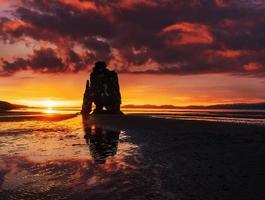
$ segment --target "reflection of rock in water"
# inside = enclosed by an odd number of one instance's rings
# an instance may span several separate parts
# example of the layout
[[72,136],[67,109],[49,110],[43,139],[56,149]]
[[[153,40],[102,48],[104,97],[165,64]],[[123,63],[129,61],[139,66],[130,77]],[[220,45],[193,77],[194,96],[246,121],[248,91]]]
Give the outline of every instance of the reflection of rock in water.
[[120,132],[118,131],[109,130],[97,127],[92,125],[93,126],[86,126],[84,127],[85,133],[85,138],[90,150],[91,154],[91,155],[97,163],[103,164],[109,156],[114,156],[117,152],[119,137]]

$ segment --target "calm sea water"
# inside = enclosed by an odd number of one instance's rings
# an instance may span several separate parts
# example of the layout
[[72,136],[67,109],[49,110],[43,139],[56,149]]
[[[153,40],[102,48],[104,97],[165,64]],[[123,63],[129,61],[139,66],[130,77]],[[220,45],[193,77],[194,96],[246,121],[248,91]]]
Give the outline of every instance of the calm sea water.
[[[175,182],[180,180],[172,176],[178,177],[178,173],[174,168],[179,164],[174,161],[176,145],[181,145],[170,138],[165,141],[166,146],[161,143],[160,133],[150,132],[148,137],[142,139],[146,131],[135,133],[132,139],[132,133],[121,130],[110,130],[88,123],[80,115],[70,119],[59,121],[39,121],[35,120],[0,122],[0,199],[12,199],[16,200],[27,199],[101,199],[175,199],[179,199],[180,195],[176,193],[176,187]],[[123,113],[134,115],[146,115],[157,118],[183,119],[190,120],[223,121],[239,123],[265,124],[265,110],[192,110],[126,109]],[[14,117],[37,116],[58,114],[66,114],[79,112],[79,108],[71,108],[67,109],[32,109],[21,111],[15,111],[10,113],[0,114],[0,118],[4,116]],[[190,152],[196,159],[197,151],[191,152],[191,148],[183,146],[184,150],[179,162],[184,162]],[[159,156],[158,152],[157,145],[161,151]],[[178,150],[179,156],[182,152]],[[193,172],[192,176],[197,174]]]
[[[194,120],[204,121],[223,122],[241,123],[246,124],[253,124],[265,126],[265,110],[244,110],[234,109],[236,110],[230,109],[198,109],[190,110],[176,109],[174,110],[156,110],[148,111],[144,110],[143,112],[145,116],[146,115],[153,117],[171,119]],[[137,112],[133,110],[128,113],[133,112],[131,113]],[[141,113],[140,109],[138,112]]]
[[[84,122],[80,116],[71,119],[60,121],[40,121],[0,122],[0,199],[15,199],[19,200],[24,199],[85,199],[88,194],[90,198],[97,197],[96,199],[106,199],[110,193],[114,193],[110,199],[121,199],[115,193],[117,187],[122,186],[123,190],[119,195],[130,194],[135,184],[140,186],[143,182],[127,182],[130,176],[139,177],[139,170],[134,170],[139,163],[141,158],[138,152],[139,147],[131,142],[127,133],[121,130],[106,130]],[[114,183],[117,183],[114,188],[109,186]]]
[[[140,109],[133,108],[129,109],[123,109],[124,114],[137,115],[144,115],[152,117],[161,118],[174,119],[197,120],[208,121],[227,122],[242,123],[262,125],[265,125],[265,110],[254,110],[232,109]],[[10,113],[10,117],[18,116],[22,117],[26,115],[34,116],[38,115],[57,114],[72,114],[80,112],[80,108],[75,107],[69,108],[55,108],[51,109],[39,108],[34,108],[23,110],[23,112],[19,111],[14,111]],[[0,118],[1,120],[1,113]]]

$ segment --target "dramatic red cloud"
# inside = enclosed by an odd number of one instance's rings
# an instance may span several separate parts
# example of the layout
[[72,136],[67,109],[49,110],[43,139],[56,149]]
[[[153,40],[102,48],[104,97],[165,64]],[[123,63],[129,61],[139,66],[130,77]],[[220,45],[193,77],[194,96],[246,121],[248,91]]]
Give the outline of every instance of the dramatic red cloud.
[[228,58],[236,58],[242,55],[243,53],[243,52],[236,50],[220,50],[215,52],[217,56],[220,56]]
[[207,26],[199,24],[183,23],[179,23],[172,25],[165,28],[163,30],[164,33],[175,31],[176,33],[176,38],[172,41],[174,45],[179,45],[198,44],[210,44],[213,42],[213,38]]
[[[114,68],[120,72],[127,73],[172,74],[198,74],[221,73],[244,75],[265,76],[265,9],[259,1],[244,1],[240,3],[236,0],[213,0],[209,1],[199,0],[194,1],[178,0],[167,0],[163,1],[151,0],[146,1],[118,0],[113,1],[97,0],[55,0],[51,1],[41,0],[23,1],[14,8],[10,9],[8,16],[0,18],[0,40],[2,44],[14,45],[22,42],[33,54],[44,49],[42,43],[47,43],[47,48],[51,48],[56,51],[56,57],[62,60],[63,68],[56,65],[47,66],[45,62],[41,66],[46,66],[47,70],[40,70],[34,66],[29,66],[34,55],[23,57],[14,56],[13,60],[2,56],[0,63],[0,76],[12,75],[20,71],[31,70],[41,73],[49,72],[53,73],[64,72],[74,73],[86,69],[98,60],[105,60]],[[259,70],[246,70],[244,66],[248,67],[249,63],[259,63]]]
[[221,7],[225,7],[226,6],[225,1],[226,0],[215,0],[217,6]]
[[23,29],[27,27],[30,27],[30,25],[25,23],[26,22],[20,21],[7,21],[2,24],[3,31],[8,32],[15,32],[16,30]]
[[92,9],[96,10],[96,6],[94,2],[85,1],[73,0],[59,0],[62,2],[67,5],[69,5],[81,10],[87,10]]
[[262,66],[258,63],[249,63],[243,66],[243,68],[247,71],[251,71],[249,72],[253,71],[256,71],[262,68]]
[[159,4],[159,2],[151,0],[122,0],[119,2],[120,4],[119,6],[130,9],[134,9],[136,7],[137,9],[137,5],[140,6],[138,5],[153,6],[158,6]]
[[10,5],[11,4],[10,0],[0,0],[0,5],[3,6]]

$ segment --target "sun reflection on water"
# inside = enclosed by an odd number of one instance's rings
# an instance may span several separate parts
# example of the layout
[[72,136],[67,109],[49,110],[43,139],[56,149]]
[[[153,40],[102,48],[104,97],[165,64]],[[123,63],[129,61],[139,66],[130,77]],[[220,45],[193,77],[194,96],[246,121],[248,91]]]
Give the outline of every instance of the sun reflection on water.
[[45,111],[44,109],[44,113],[49,114],[54,114],[55,113],[55,109],[54,111],[52,107],[47,108]]
[[[143,165],[142,156],[139,146],[132,142],[131,136],[127,132],[120,130],[109,130],[94,124],[88,119],[82,120],[79,116],[67,120],[57,121],[32,121],[10,122],[3,122],[0,127],[0,199],[42,199],[46,200],[51,199],[84,199],[83,196],[92,197],[100,197],[96,199],[107,199],[111,196],[115,199],[125,199],[122,197],[133,196],[136,191],[138,196],[142,197],[146,196],[146,189],[151,181],[155,192],[161,190],[160,186],[161,184],[159,177],[154,176],[153,171]],[[151,190],[150,195],[156,195]],[[52,112],[52,108],[46,110]],[[156,178],[150,181],[150,177]]]

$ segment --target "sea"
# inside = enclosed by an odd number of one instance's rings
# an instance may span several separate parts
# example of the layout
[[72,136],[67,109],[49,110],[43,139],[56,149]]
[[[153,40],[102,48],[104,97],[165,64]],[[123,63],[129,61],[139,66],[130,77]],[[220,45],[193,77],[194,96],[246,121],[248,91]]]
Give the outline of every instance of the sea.
[[[199,191],[200,184],[196,184],[197,176],[202,177],[210,187],[217,186],[220,174],[214,172],[226,163],[212,155],[212,165],[208,158],[211,151],[201,150],[204,154],[198,154],[198,150],[193,150],[195,146],[202,149],[201,142],[196,143],[179,141],[176,137],[178,130],[171,130],[172,133],[149,132],[145,129],[140,132],[129,132],[125,130],[111,130],[93,125],[87,126],[82,119],[81,115],[75,115],[71,118],[54,121],[33,119],[38,116],[73,114],[80,113],[80,108],[30,108],[0,114],[0,198],[4,200],[38,199],[43,200],[61,200],[76,199],[80,200],[93,199],[106,199],[110,200],[129,199],[135,200],[148,199],[156,200],[169,199],[188,199],[180,195],[186,191],[185,195],[190,195]],[[259,126],[265,126],[265,110],[216,110],[203,109],[199,110],[177,109],[137,109],[122,109],[126,115],[141,115],[157,118],[176,120],[190,120],[224,122],[240,124],[251,124]],[[200,164],[203,158],[208,159],[210,163],[206,171]],[[214,144],[213,149],[218,147],[217,153],[225,150],[218,141]],[[29,116],[34,118],[30,120],[19,120]],[[231,153],[226,155],[230,160]],[[208,184],[209,180],[216,184]],[[7,117],[11,120],[1,120]],[[184,189],[178,186],[184,184]],[[195,180],[194,182],[185,180]],[[212,147],[208,145],[204,147]]]
[[[124,114],[133,115],[149,116],[150,117],[170,119],[193,120],[205,121],[222,122],[228,122],[248,124],[265,125],[265,109],[263,110],[253,109],[255,110],[247,109],[167,109],[153,108],[155,109],[147,108],[124,108],[122,110]],[[9,116],[11,117],[39,116],[43,115],[64,114],[71,114],[80,113],[81,107],[69,107],[65,108],[59,107],[57,108],[29,108],[21,110],[14,110],[10,112],[4,114],[5,117]],[[0,112],[0,121],[2,116]]]

